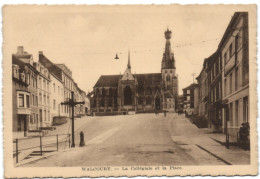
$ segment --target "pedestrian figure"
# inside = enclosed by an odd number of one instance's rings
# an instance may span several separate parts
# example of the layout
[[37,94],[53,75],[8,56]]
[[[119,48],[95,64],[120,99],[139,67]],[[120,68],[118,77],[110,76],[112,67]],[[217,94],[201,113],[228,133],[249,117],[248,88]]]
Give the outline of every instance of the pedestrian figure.
[[247,144],[249,132],[247,128],[245,123],[242,123],[242,124],[239,131],[239,138],[241,146],[242,149],[247,150]]
[[166,117],[166,111],[164,111],[164,117]]

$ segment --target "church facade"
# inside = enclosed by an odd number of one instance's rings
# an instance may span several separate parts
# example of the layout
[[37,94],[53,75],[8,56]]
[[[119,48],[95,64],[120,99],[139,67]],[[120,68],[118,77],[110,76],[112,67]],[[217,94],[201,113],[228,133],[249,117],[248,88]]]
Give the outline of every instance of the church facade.
[[109,114],[125,114],[131,111],[139,113],[146,112],[152,112],[158,110],[175,111],[178,93],[178,77],[176,74],[176,70],[174,54],[171,50],[171,32],[168,28],[164,34],[166,39],[165,52],[164,52],[161,64],[161,73],[132,74],[131,70],[130,57],[130,53],[128,53],[128,62],[127,67],[123,75],[104,75],[100,76],[93,89],[90,96],[91,107],[91,111],[96,115]]

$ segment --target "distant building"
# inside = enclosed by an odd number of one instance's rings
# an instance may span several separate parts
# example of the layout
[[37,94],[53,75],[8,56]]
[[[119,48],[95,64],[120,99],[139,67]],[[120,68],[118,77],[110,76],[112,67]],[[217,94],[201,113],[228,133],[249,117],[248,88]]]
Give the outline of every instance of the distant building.
[[[203,67],[198,77],[196,78],[198,83],[198,115],[207,119],[208,119],[208,85],[208,77],[207,73],[208,63],[208,58],[206,58],[203,63]],[[210,123],[209,121],[209,125],[210,127]]]
[[53,119],[54,117],[61,116],[67,116],[66,112],[65,111],[65,106],[60,104],[63,102],[64,102],[64,88],[63,83],[54,73],[50,73],[51,83],[50,87],[51,93],[50,101],[51,105],[51,118]]
[[[39,62],[43,64],[47,69],[61,81],[62,81],[63,85],[62,90],[63,88],[62,94],[63,92],[63,99],[64,101],[68,101],[71,97],[71,92],[73,89],[73,83],[72,74],[70,70],[63,64],[57,65],[53,63],[44,55],[42,51],[40,51],[39,54]],[[67,117],[71,116],[71,110],[69,106],[65,106],[65,105],[61,107],[63,112]],[[53,90],[57,88],[55,83],[52,82],[51,87],[52,85],[52,90]],[[55,101],[55,105],[57,105],[56,103]],[[53,100],[52,103],[54,103]]]
[[224,130],[228,132],[231,136],[236,137],[242,122],[250,122],[249,109],[250,102],[249,101],[249,47],[248,24],[248,12],[237,12],[233,15],[229,24],[219,45],[220,53],[222,60],[222,92],[223,90],[222,97],[223,99],[222,104],[223,108],[222,113],[222,119]]
[[170,40],[171,38],[171,32],[168,28],[165,32],[165,36],[166,40],[165,50],[161,64],[161,73],[139,74],[132,74],[131,70],[130,57],[130,52],[128,58],[128,62],[127,67],[123,75],[103,75],[99,78],[94,87],[93,92],[93,96],[91,100],[91,109],[95,114],[100,115],[105,115],[111,113],[117,114],[126,113],[129,111],[142,112],[146,111],[162,110],[175,111],[175,104],[177,99],[178,91],[178,78],[175,71],[176,71],[174,54],[172,53]]
[[194,113],[194,109],[196,109],[195,105],[196,107],[198,103],[199,102],[195,102],[195,99],[194,101],[196,95],[199,95],[195,92],[198,92],[195,90],[198,86],[198,84],[194,84],[194,83],[192,84],[187,87],[183,89],[183,101],[184,111],[185,111],[190,114],[193,114]]

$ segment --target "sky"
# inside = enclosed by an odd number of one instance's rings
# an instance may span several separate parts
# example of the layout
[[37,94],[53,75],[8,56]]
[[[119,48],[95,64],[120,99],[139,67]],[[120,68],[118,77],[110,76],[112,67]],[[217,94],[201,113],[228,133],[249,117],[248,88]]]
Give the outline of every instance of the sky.
[[[168,28],[172,31],[171,46],[175,57],[176,65],[176,70],[179,80],[179,94],[182,94],[182,88],[184,88],[193,82],[192,73],[196,73],[195,78],[200,73],[204,59],[208,57],[215,52],[232,16],[237,9],[231,6],[226,8],[222,6],[187,6],[174,5],[170,6],[22,6],[10,6],[3,9],[4,25],[4,42],[6,56],[11,58],[11,54],[17,52],[17,46],[23,46],[26,52],[33,54],[34,60],[38,62],[38,51],[43,51],[45,56],[55,63],[64,63],[72,71],[72,75],[75,81],[81,89],[87,92],[92,90],[100,75],[121,74],[125,71],[127,63],[128,54],[126,53],[130,50],[132,73],[159,73],[161,69],[161,62],[165,45],[164,31]],[[119,57],[118,61],[114,59],[117,53]]]

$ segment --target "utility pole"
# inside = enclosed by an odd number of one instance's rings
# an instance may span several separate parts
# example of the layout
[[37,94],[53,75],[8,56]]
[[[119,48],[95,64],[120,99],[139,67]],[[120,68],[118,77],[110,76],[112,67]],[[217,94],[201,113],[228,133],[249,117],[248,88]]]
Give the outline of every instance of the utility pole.
[[74,107],[79,104],[85,104],[85,102],[75,102],[74,99],[74,93],[75,92],[71,91],[71,99],[69,99],[69,101],[61,103],[61,105],[67,105],[71,107],[72,109],[72,141],[71,148],[74,148],[75,147],[74,132]]
[[197,73],[192,73],[193,79],[193,85],[194,83],[194,77],[196,74]]

